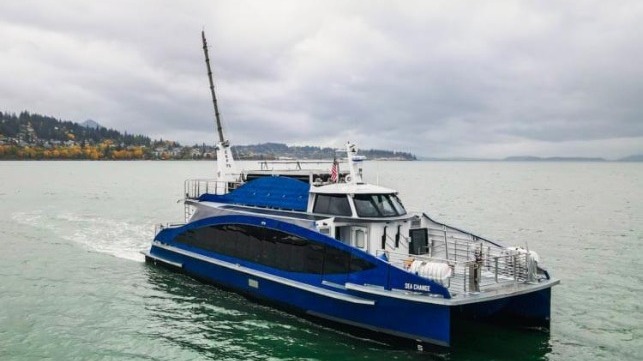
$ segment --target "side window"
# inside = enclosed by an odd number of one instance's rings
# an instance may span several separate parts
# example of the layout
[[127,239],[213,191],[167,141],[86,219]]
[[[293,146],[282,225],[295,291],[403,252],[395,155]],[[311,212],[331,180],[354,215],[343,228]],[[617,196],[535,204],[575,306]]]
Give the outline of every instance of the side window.
[[375,265],[357,256],[353,255],[351,255],[350,266],[350,271],[353,272],[357,272],[366,270],[371,269],[375,267]]
[[375,205],[372,201],[371,197],[367,195],[355,195],[354,200],[358,216],[363,217],[378,217],[379,213]]
[[275,267],[278,260],[276,259],[281,256],[277,252],[277,238],[270,234],[275,231],[269,231],[267,235],[266,234],[261,243],[260,255],[258,263],[272,267]]
[[239,248],[238,245],[240,236],[238,230],[238,226],[232,225],[227,225],[219,228],[215,226],[208,227],[206,232],[201,232],[201,243],[207,243],[209,245],[214,246],[220,253],[236,257],[240,256]]
[[303,251],[305,255],[303,270],[304,272],[309,273],[321,274],[323,271],[323,267],[325,248],[323,245],[312,243],[308,243]]
[[318,194],[316,197],[315,204],[313,208],[313,213],[327,213],[327,211],[329,207],[330,197],[326,196],[327,195]]
[[324,274],[328,274],[347,273],[349,269],[350,254],[348,253],[332,247],[327,247],[326,249],[324,263]]
[[282,233],[282,237],[280,240],[281,249],[283,249],[282,257],[285,261],[278,268],[284,269],[293,272],[305,272],[309,273],[306,266],[306,255],[305,251],[307,246],[311,243],[299,237]]
[[237,234],[236,241],[237,245],[237,257],[255,262],[260,261],[261,254],[262,240],[264,237],[264,232],[263,228],[257,227],[236,225],[238,226],[234,226]]
[[360,258],[353,256],[348,252],[313,242],[281,231],[248,225],[229,225],[208,226],[192,230],[188,230],[177,236],[177,241],[189,245],[210,251],[262,264],[271,267],[292,272],[319,274],[334,274],[360,271],[376,267],[369,262]]
[[351,211],[347,196],[348,195],[342,194],[337,195],[317,194],[315,204],[313,208],[313,213],[327,214],[345,216],[352,216]]

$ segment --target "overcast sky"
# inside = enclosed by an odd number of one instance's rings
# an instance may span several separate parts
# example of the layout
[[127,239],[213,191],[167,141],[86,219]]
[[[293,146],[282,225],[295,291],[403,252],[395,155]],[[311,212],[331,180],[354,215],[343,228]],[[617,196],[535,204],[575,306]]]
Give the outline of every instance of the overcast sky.
[[200,36],[204,28],[209,41],[219,105],[227,137],[234,145],[273,142],[302,145],[339,146],[351,139],[362,148],[379,148],[412,152],[422,156],[506,157],[511,155],[619,157],[643,152],[643,1],[391,1],[149,1],[24,0],[0,2],[0,111],[19,112],[24,110],[79,122],[92,118],[104,126],[191,144],[205,142],[213,145],[216,135]]

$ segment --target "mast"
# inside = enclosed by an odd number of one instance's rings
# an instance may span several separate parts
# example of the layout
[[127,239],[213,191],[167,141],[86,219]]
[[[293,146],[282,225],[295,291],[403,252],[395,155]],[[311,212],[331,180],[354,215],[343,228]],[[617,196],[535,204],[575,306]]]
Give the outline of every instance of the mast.
[[205,56],[205,60],[207,67],[208,76],[210,87],[211,94],[214,107],[217,130],[219,137],[219,142],[224,144],[225,140],[223,133],[220,117],[217,100],[215,92],[213,80],[208,51],[206,37],[203,29],[202,34],[203,48]]
[[226,181],[226,188],[230,183],[239,181],[239,174],[235,165],[229,141],[225,139],[223,132],[217,101],[209,58],[207,43],[204,31],[202,31],[203,48],[205,56],[205,60],[207,67],[209,83],[215,114],[216,125],[219,139],[215,146],[217,161],[217,173],[216,177],[218,181]]

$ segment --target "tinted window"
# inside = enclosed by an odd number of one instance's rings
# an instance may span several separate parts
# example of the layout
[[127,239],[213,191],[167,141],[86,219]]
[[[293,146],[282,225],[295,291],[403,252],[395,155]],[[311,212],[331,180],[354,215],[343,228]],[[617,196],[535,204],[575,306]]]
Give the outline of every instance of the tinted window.
[[352,216],[351,211],[347,196],[348,195],[335,195],[317,194],[315,204],[313,210],[314,213],[347,216]]
[[369,196],[359,195],[355,195],[354,200],[355,205],[358,216],[363,217],[377,217],[381,216],[381,215],[377,208]]
[[[323,270],[323,266],[325,246],[313,243],[309,243],[300,251],[304,253],[305,262],[302,266],[304,272],[311,273],[321,274]],[[302,259],[298,257],[297,259]]]
[[352,272],[356,272],[370,269],[375,267],[375,265],[369,262],[354,255],[352,255],[350,261],[350,271]]
[[353,199],[354,199],[355,206],[358,216],[363,217],[386,217],[397,216],[406,214],[405,210],[398,198],[392,194],[356,194]]
[[347,273],[349,269],[350,254],[335,248],[327,247],[326,250],[324,264],[324,274],[328,274]]
[[406,213],[406,211],[400,200],[397,196],[397,195],[392,194],[391,196],[390,194],[390,199],[396,211],[399,215],[405,215]]
[[264,237],[265,229],[258,227],[235,225],[233,226],[223,226],[226,227],[233,227],[237,234],[234,238],[237,243],[236,248],[237,252],[235,254],[240,258],[256,262],[260,261],[262,246],[262,240]]
[[320,274],[332,274],[359,271],[375,267],[369,262],[353,256],[348,252],[313,242],[281,231],[248,225],[218,225],[204,227],[187,231],[177,236],[176,241],[186,244],[225,255],[255,262],[271,267],[292,272]]

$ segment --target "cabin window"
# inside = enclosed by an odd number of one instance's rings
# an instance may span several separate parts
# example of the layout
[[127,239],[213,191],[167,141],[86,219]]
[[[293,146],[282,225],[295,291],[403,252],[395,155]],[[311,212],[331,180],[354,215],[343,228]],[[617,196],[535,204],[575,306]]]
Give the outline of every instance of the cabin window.
[[362,271],[370,269],[374,267],[374,265],[369,262],[354,255],[352,255],[350,261],[350,270],[351,272],[355,272]]
[[390,196],[390,200],[394,207],[396,211],[399,215],[405,215],[406,213],[406,211],[400,199],[395,194],[391,194]]
[[365,248],[365,241],[366,235],[364,230],[358,229],[356,230],[355,231],[355,245],[359,248]]
[[386,217],[399,216],[407,213],[398,198],[393,194],[356,194],[353,198],[358,216],[363,217]]
[[239,225],[222,226],[230,229],[230,233],[236,233],[236,237],[233,236],[236,241],[235,247],[238,251],[236,252],[238,257],[256,262],[260,261],[261,253],[258,251],[262,249],[263,240],[265,236],[265,230],[259,227],[250,227]]
[[[251,225],[226,225],[207,226],[186,231],[176,237],[177,242],[225,255],[254,262],[285,271],[293,272],[319,274],[330,274],[352,272],[373,268],[375,265],[356,256],[351,256],[350,252],[310,241],[300,237],[277,230]],[[351,265],[355,263],[355,268]]]
[[315,204],[313,210],[314,213],[334,215],[345,216],[352,216],[351,210],[347,196],[344,194],[335,195],[333,194],[317,194]]
[[324,265],[324,274],[332,274],[347,273],[349,270],[350,258],[350,254],[335,248],[328,247],[326,250]]

